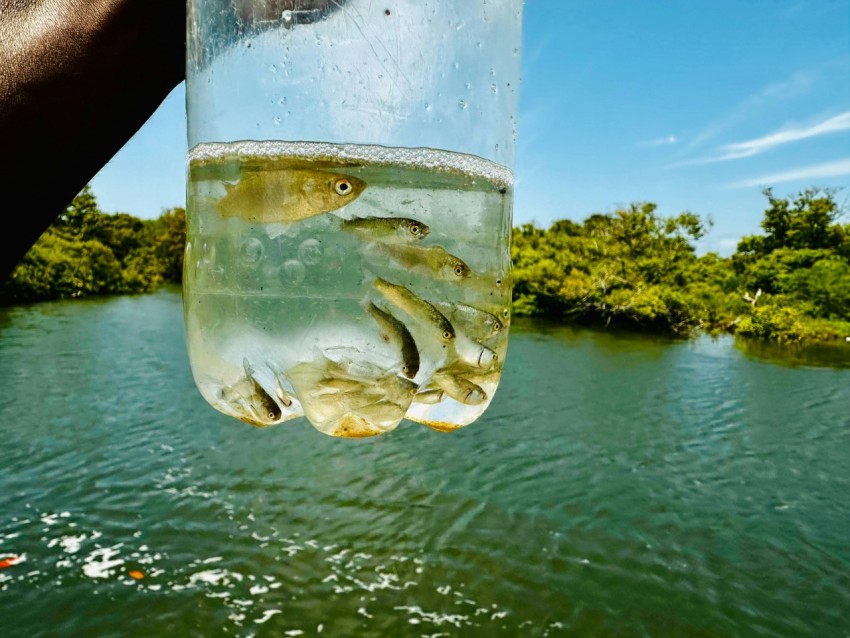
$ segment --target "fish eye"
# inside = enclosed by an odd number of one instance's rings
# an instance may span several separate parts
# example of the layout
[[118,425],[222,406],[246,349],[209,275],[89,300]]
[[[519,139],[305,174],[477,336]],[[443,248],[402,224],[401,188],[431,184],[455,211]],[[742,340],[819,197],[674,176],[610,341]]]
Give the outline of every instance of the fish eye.
[[464,269],[462,265],[461,264],[457,264],[454,269],[454,273],[459,277],[463,275],[464,273]]
[[345,178],[341,178],[335,182],[334,187],[336,193],[342,196],[349,194],[352,190],[352,186],[351,181]]
[[447,341],[451,339],[453,335],[450,331],[446,330],[447,331],[443,331],[442,335],[443,339]]
[[509,312],[507,308],[505,308],[502,313],[504,318],[508,319]]
[[410,231],[412,234],[417,235],[420,233],[420,227],[415,224],[410,226]]

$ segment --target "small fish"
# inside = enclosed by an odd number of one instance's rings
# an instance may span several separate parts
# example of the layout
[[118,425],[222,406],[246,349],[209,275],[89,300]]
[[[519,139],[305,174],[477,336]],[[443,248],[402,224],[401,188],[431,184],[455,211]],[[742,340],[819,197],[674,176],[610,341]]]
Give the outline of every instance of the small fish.
[[365,419],[370,423],[384,429],[395,426],[405,416],[406,408],[389,401],[378,401],[373,403],[359,407],[354,410],[355,414]]
[[281,380],[284,376],[282,371],[275,365],[269,362],[268,361],[267,365],[273,373],[275,381],[275,394],[283,406],[288,408],[291,407],[293,402],[291,397],[284,387]]
[[448,396],[466,405],[479,405],[487,399],[487,394],[481,387],[462,377],[443,371],[433,373],[432,380],[439,388],[445,391]]
[[370,301],[366,307],[367,312],[374,318],[379,327],[379,334],[383,340],[400,350],[402,358],[402,371],[405,376],[411,379],[415,377],[419,370],[420,360],[418,349],[412,335],[404,324],[392,315],[380,309]]
[[494,350],[476,340],[472,339],[463,332],[459,332],[455,340],[452,345],[452,351],[459,361],[466,365],[480,369],[488,369],[498,362],[498,356]]
[[472,346],[469,350],[464,349],[464,353],[460,356],[479,368],[484,369],[489,368],[498,361],[497,354],[493,350],[486,346],[472,340]]
[[218,201],[218,209],[224,217],[238,217],[251,223],[284,223],[297,221],[336,210],[350,203],[359,197],[368,185],[356,177],[310,169],[296,169],[253,173],[246,175],[236,184],[225,184],[226,194]]
[[373,216],[367,217],[356,217],[342,222],[342,228],[347,231],[354,232],[368,239],[397,238],[402,241],[416,241],[424,238],[430,233],[430,227],[414,219],[408,218],[385,218]]
[[361,391],[366,387],[366,383],[352,379],[336,377],[326,377],[318,382],[316,386],[310,393],[311,396],[318,397],[330,394],[344,394],[344,393]]
[[460,281],[470,276],[472,271],[466,263],[458,257],[450,253],[441,246],[427,246],[396,244],[382,244],[374,246],[374,251],[385,255],[396,261],[401,266],[445,281]]
[[128,572],[128,575],[132,578],[136,580],[140,580],[144,578],[144,574],[142,571],[136,570],[132,570]]
[[402,285],[393,284],[379,277],[377,277],[373,285],[385,298],[412,317],[429,325],[438,331],[440,341],[447,344],[453,341],[456,335],[454,328],[448,320],[435,306],[419,297]]
[[222,398],[230,404],[245,408],[250,414],[241,413],[236,417],[247,423],[260,427],[271,425],[280,420],[282,416],[281,408],[273,398],[254,377],[254,371],[245,357],[243,364],[246,377],[234,385],[222,390]]
[[487,369],[481,368],[466,362],[459,360],[440,369],[439,372],[456,376],[461,377],[483,388],[485,385],[498,384],[501,378],[502,370],[502,366],[496,365]]
[[460,302],[438,302],[437,305],[452,322],[471,337],[478,339],[487,339],[501,332],[505,326],[499,318],[491,313]]
[[0,560],[0,569],[4,569],[12,566],[23,560],[20,556],[8,556]]
[[436,404],[442,401],[445,397],[445,391],[438,389],[433,389],[431,390],[425,390],[417,393],[413,398],[413,403],[430,404]]

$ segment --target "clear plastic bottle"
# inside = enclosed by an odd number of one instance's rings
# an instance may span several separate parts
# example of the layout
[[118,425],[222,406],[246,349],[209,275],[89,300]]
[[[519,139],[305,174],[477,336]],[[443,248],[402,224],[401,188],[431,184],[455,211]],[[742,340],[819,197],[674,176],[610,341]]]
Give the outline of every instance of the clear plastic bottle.
[[403,1],[379,12],[371,2],[247,2],[235,5],[219,0],[190,0],[187,93],[189,129],[188,229],[184,276],[184,313],[190,361],[198,389],[214,408],[259,427],[303,416],[324,434],[347,437],[371,436],[394,429],[404,417],[445,432],[469,424],[483,413],[497,389],[507,350],[511,292],[510,253],[513,149],[521,1]]

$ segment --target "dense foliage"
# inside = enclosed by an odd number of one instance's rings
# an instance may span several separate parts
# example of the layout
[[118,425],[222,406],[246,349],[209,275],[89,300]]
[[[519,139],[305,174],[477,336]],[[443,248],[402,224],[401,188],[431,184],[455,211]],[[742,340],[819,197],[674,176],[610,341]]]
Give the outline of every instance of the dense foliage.
[[183,250],[185,242],[185,211],[181,208],[170,209],[155,220],[142,220],[127,214],[107,214],[98,209],[95,198],[88,185],[66,208],[29,251],[0,289],[0,303],[9,304],[94,295],[140,293],[150,292],[167,282],[179,283],[182,275]]
[[825,340],[850,337],[850,224],[840,225],[841,212],[832,189],[809,189],[792,198],[782,199],[765,189],[769,204],[761,224],[764,233],[743,238],[731,259],[712,253],[697,257],[694,244],[707,230],[708,222],[689,212],[668,219],[657,214],[655,203],[637,203],[613,213],[592,215],[580,223],[562,219],[544,231],[529,224],[515,229],[512,252],[514,267],[514,314],[549,316],[563,321],[609,325],[686,335],[700,329],[712,332],[727,331],[780,341]]
[[[620,327],[681,335],[724,331],[778,341],[829,340],[850,337],[850,224],[840,224],[843,211],[836,201],[834,189],[809,189],[783,200],[766,188],[767,207],[761,223],[762,233],[742,238],[731,259],[710,253],[697,257],[695,245],[706,233],[711,223],[688,211],[674,217],[660,217],[654,203],[640,202],[608,214],[592,214],[582,222],[559,220],[544,230],[529,224],[514,229],[512,251],[514,270],[514,314],[544,316],[567,322]],[[36,243],[0,290],[0,303],[16,303],[91,295],[151,292],[166,282],[180,283],[185,237],[185,210],[175,207],[154,220],[141,220],[126,214],[107,214],[99,210],[89,187],[81,192]]]

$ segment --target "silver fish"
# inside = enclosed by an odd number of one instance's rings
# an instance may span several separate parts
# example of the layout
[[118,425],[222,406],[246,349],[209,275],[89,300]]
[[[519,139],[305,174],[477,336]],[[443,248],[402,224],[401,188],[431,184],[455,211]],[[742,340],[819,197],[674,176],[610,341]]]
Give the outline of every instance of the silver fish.
[[392,238],[407,242],[421,240],[429,234],[430,228],[425,224],[410,218],[387,218],[372,216],[366,217],[356,217],[342,221],[342,229],[362,236],[367,239],[381,239]]
[[499,382],[503,368],[499,365],[492,366],[488,368],[483,368],[479,367],[474,364],[460,360],[456,360],[450,364],[441,368],[438,372],[463,378],[479,386],[483,386]]
[[484,340],[499,334],[504,328],[502,321],[495,315],[491,313],[461,302],[438,302],[434,304],[451,320],[453,324],[471,337]]
[[484,402],[487,398],[487,394],[481,387],[462,377],[443,371],[437,371],[432,377],[432,381],[450,397],[466,405],[478,405]]
[[291,397],[283,386],[281,379],[284,376],[282,371],[275,365],[271,363],[267,363],[267,365],[273,373],[275,381],[275,393],[278,399],[284,407],[291,407],[293,402]]
[[405,376],[411,379],[415,377],[418,372],[420,364],[419,351],[411,334],[404,324],[393,316],[377,307],[374,303],[369,302],[366,307],[367,312],[374,318],[379,327],[379,334],[383,340],[400,350],[402,358],[402,371]]
[[457,346],[456,350],[463,359],[482,369],[488,369],[499,360],[494,350],[480,343],[474,341],[470,341],[468,346],[461,346],[462,342],[460,340],[456,341]]
[[435,404],[440,402],[444,399],[446,395],[444,391],[439,389],[433,389],[421,391],[414,395],[412,402],[424,404]]
[[245,377],[232,386],[222,389],[222,398],[232,407],[236,408],[241,407],[247,410],[247,414],[243,412],[237,413],[236,417],[245,422],[258,427],[264,427],[272,425],[282,418],[282,410],[275,400],[254,377],[254,372],[246,357],[243,361]]
[[354,410],[354,414],[362,417],[372,424],[380,427],[384,429],[395,426],[404,416],[407,408],[388,401],[380,401],[362,406]]
[[452,342],[456,336],[455,330],[447,318],[432,304],[420,298],[407,288],[401,285],[391,283],[379,277],[372,283],[376,289],[389,301],[413,318],[430,326],[438,332],[440,341],[446,344]]
[[427,246],[396,244],[382,244],[374,246],[373,250],[394,260],[403,267],[441,280],[454,281],[460,281],[470,276],[472,271],[466,263],[458,257],[450,253],[441,246]]
[[329,394],[345,394],[343,393],[362,391],[367,387],[365,383],[352,379],[337,377],[326,377],[317,383],[316,388],[310,392],[311,396],[317,397]]
[[[367,361],[359,361],[342,357],[335,361],[326,356],[316,362],[302,362],[287,371],[287,375],[300,399],[305,416],[323,432],[340,436],[367,436],[380,433],[396,426],[403,416],[418,386],[392,371],[377,366]],[[341,427],[346,433],[336,433]]]

